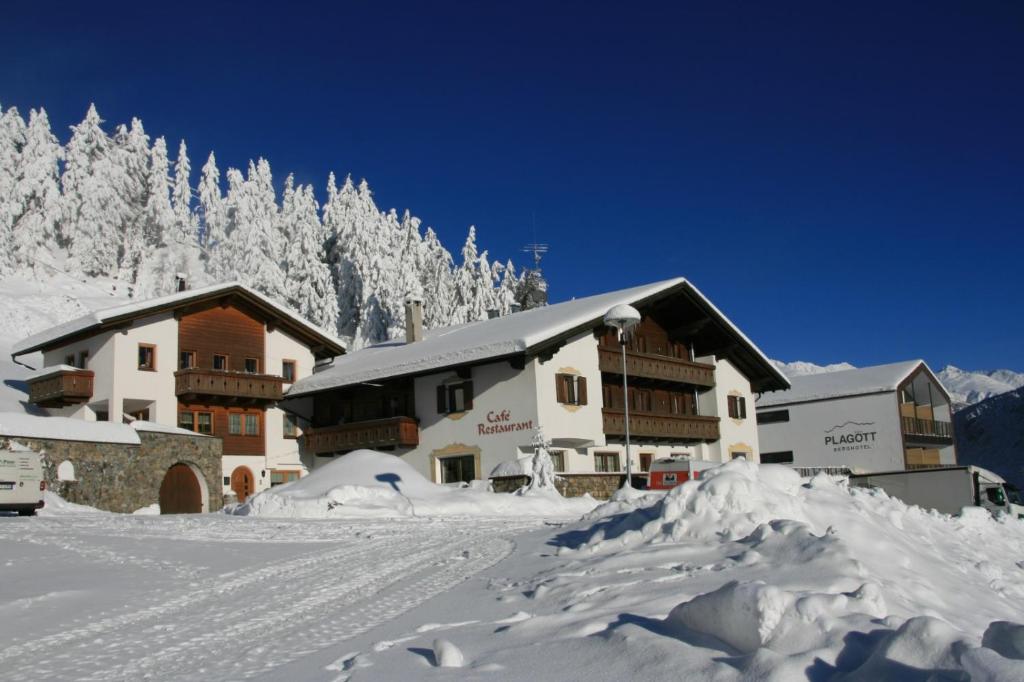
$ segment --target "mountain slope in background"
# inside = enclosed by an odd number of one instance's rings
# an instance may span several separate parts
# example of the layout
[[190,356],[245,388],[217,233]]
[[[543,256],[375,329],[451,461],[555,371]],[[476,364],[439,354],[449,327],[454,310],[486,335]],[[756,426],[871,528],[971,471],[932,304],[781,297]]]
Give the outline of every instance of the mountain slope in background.
[[937,374],[940,380],[950,394],[954,402],[964,406],[976,404],[991,397],[1024,387],[1024,374],[1005,369],[986,371],[987,370],[972,371],[962,370],[952,365],[948,365]]
[[823,366],[808,362],[801,361],[787,362],[775,360],[770,360],[778,370],[788,377],[792,377],[855,369],[854,365],[844,362],[836,363]]
[[988,398],[974,405],[961,410],[953,416],[959,463],[979,465],[995,472],[1024,489],[1024,387]]

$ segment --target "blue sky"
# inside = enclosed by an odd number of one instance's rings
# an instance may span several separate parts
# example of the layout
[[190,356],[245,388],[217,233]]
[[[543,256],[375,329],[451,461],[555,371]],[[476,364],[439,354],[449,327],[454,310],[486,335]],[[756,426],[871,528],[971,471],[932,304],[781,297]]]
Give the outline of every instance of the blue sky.
[[46,107],[63,140],[93,100],[110,125],[140,116],[150,134],[188,141],[196,169],[213,149],[222,168],[265,155],[280,183],[289,171],[322,191],[328,171],[368,178],[381,207],[411,208],[457,252],[471,223],[492,255],[526,262],[520,247],[536,238],[552,245],[544,267],[556,300],[678,275],[688,276],[773,358],[866,365],[923,356],[933,366],[1024,369],[1021,257],[1024,248],[1024,6],[1020,3],[558,3],[286,3],[263,9],[217,3],[24,3],[5,9],[0,32],[0,106]]

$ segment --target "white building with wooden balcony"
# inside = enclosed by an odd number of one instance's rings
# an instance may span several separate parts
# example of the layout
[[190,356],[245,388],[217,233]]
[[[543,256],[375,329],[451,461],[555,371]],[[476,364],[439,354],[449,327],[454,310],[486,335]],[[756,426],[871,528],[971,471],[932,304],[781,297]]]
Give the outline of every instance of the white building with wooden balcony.
[[922,360],[902,362],[791,378],[791,390],[764,395],[755,403],[762,461],[792,465],[810,472],[817,469],[866,473],[950,465],[957,463],[950,396],[939,380]]
[[[675,454],[716,461],[742,456],[759,459],[758,437],[753,408],[753,393],[785,389],[790,384],[761,351],[688,281],[680,278],[590,297],[450,328],[422,331],[420,301],[408,301],[406,339],[387,342],[335,358],[333,365],[293,384],[281,406],[299,416],[304,424],[303,458],[310,468],[357,448],[374,448],[399,455],[432,480],[443,483],[486,479],[497,465],[534,452],[532,442],[538,429],[551,441],[555,468],[562,473],[619,473],[625,470],[625,400],[629,399],[633,471],[645,472],[653,459]],[[623,357],[617,336],[603,325],[603,316],[611,306],[623,303],[638,307],[643,320],[628,339],[625,363],[630,393],[623,395]]]
[[241,500],[258,491],[300,476],[306,471],[299,456],[298,438],[301,434],[294,417],[275,406],[293,382],[312,374],[315,363],[345,352],[339,341],[268,298],[239,283],[226,283],[102,310],[43,331],[14,345],[13,355],[41,368],[28,378],[29,400],[52,415],[118,423],[137,419],[211,435],[223,439],[223,493],[234,493]]

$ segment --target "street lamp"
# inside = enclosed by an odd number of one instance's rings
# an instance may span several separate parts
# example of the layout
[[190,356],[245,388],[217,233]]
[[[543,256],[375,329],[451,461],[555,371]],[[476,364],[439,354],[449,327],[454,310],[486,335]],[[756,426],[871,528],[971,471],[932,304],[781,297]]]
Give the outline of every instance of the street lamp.
[[641,321],[641,314],[633,307],[627,304],[619,304],[608,310],[604,317],[605,324],[618,330],[618,335],[622,353],[623,391],[624,402],[625,432],[626,479],[624,487],[632,487],[631,480],[630,433],[628,386],[626,360],[626,337],[629,331]]

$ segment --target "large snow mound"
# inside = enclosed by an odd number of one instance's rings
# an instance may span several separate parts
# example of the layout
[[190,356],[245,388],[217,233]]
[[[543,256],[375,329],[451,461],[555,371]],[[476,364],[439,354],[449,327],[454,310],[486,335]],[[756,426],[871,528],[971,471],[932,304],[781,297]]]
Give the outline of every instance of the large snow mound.
[[598,504],[591,498],[563,498],[555,492],[539,490],[513,494],[493,493],[479,486],[460,488],[433,484],[398,456],[368,450],[359,450],[344,455],[297,481],[259,493],[246,502],[229,510],[232,514],[295,518],[337,518],[357,516],[386,517],[402,516],[517,515],[579,518]]

